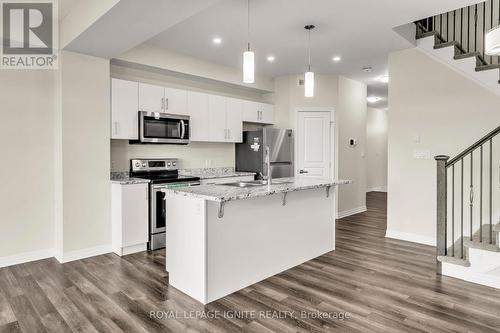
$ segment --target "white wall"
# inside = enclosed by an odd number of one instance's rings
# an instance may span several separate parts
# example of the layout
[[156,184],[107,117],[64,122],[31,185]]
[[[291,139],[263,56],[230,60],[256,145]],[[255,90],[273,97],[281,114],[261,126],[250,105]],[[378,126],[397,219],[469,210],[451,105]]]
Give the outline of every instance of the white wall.
[[[361,211],[366,209],[366,164],[365,160],[366,144],[366,118],[367,108],[366,104],[367,88],[365,84],[343,77],[339,77],[339,103],[337,120],[338,136],[337,144],[338,148],[338,174],[340,179],[349,179],[354,181],[351,185],[339,187],[339,215],[343,215],[343,212]],[[358,143],[355,147],[349,147],[349,141],[350,137],[356,139]]]
[[453,157],[500,124],[500,113],[498,109],[500,98],[447,67],[435,61],[416,49],[409,49],[391,54],[389,58],[389,74],[391,78],[389,85],[389,98],[390,102],[388,140],[388,236],[435,244],[436,220],[436,164],[434,160],[417,160],[413,158],[413,150],[430,150],[431,156],[445,154]]
[[111,245],[110,196],[109,176],[110,168],[110,134],[109,130],[110,116],[110,76],[109,60],[63,51],[61,55],[61,70],[62,150],[61,155],[62,163],[63,239],[63,254],[73,251]]
[[2,70],[0,76],[0,152],[1,156],[0,181],[0,264],[3,257],[34,251],[53,249],[54,207],[54,175],[53,146],[54,96],[55,72],[50,70]]
[[367,180],[367,191],[387,191],[387,127],[388,126],[387,111],[382,109],[368,108],[367,110],[366,127],[366,148]]

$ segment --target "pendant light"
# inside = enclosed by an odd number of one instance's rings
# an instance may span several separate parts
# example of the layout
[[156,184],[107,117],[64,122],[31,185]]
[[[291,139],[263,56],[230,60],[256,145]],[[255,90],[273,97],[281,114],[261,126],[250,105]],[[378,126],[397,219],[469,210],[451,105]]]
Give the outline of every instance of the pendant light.
[[308,32],[308,69],[306,73],[305,74],[305,84],[304,82],[305,90],[305,97],[313,97],[314,95],[314,72],[311,71],[311,45],[310,40],[311,30],[315,28],[315,26],[313,25],[306,25],[304,28],[309,31]]
[[487,32],[485,36],[485,54],[493,56],[497,56],[500,55],[500,26],[498,26]]
[[243,54],[243,83],[254,83],[254,73],[255,69],[254,58],[254,53],[250,49],[250,0],[247,0],[247,50]]

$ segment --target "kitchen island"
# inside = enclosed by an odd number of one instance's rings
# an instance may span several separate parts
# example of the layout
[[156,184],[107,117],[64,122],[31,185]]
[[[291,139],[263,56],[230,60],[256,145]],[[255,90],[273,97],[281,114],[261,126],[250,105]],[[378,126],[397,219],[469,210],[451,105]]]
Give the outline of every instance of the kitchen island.
[[332,180],[305,178],[283,178],[273,181],[271,185],[254,184],[250,185],[240,184],[211,185],[174,189],[165,189],[166,197],[166,269],[169,273],[169,284],[204,304],[213,301],[335,249],[335,188],[339,185],[351,183],[346,180]]

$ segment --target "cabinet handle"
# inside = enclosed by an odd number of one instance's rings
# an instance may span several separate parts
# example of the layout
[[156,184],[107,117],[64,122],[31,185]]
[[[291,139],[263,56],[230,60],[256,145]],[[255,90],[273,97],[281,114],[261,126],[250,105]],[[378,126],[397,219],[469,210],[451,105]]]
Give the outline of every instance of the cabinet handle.
[[169,99],[167,98],[165,98],[165,110],[166,112],[169,108]]
[[163,99],[162,97],[161,102],[161,111],[162,113],[165,109],[164,97]]

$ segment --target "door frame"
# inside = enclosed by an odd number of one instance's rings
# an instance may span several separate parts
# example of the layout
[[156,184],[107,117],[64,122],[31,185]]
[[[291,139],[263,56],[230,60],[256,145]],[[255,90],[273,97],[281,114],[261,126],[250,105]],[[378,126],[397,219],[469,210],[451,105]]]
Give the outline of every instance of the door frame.
[[[330,112],[330,165],[332,166],[330,169],[330,175],[331,179],[338,179],[338,160],[337,137],[335,113],[335,107],[313,107],[309,106],[307,107],[295,107],[293,111],[293,117],[295,118],[293,122],[294,126],[295,137],[294,150],[294,176],[296,176],[296,172],[298,164],[297,162],[298,154],[298,148],[297,139],[299,134],[298,133],[299,112]],[[334,192],[335,196],[334,205],[335,218],[337,218],[338,212],[337,213],[338,203],[338,186],[334,186]]]

